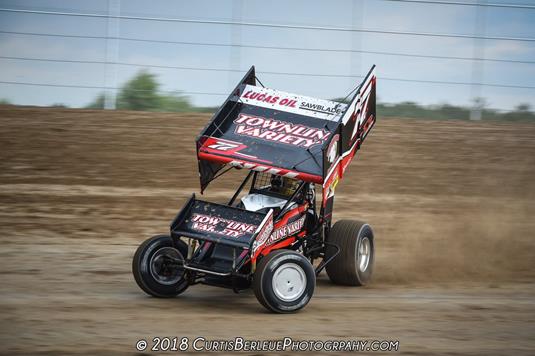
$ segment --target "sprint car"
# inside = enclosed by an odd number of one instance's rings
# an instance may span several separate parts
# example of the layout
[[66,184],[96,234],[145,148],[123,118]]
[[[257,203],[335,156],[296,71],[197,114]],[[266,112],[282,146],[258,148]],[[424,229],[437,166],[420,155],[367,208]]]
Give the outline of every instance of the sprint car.
[[368,284],[372,275],[374,260],[374,234],[369,224],[354,220],[341,220],[331,225],[335,188],[376,121],[376,85],[375,66],[371,68],[364,81],[347,96],[347,103],[317,99],[266,88],[257,78],[253,65],[195,140],[196,144],[201,195],[212,181],[231,170],[241,170],[244,177],[231,198],[224,203],[203,201],[192,194],[170,225],[169,234],[153,236],[139,246],[133,258],[133,274],[139,287],[149,295],[157,297],[174,297],[182,293],[190,286],[198,283],[229,288],[237,292],[252,288],[259,302],[271,312],[290,313],[300,310],[308,304],[314,292],[317,276],[324,268],[331,281],[337,284],[356,286]]

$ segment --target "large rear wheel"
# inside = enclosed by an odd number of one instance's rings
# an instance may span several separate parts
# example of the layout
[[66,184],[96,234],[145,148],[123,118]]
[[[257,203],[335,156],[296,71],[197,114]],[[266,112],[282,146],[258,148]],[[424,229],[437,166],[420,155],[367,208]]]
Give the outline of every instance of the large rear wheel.
[[[346,285],[359,286],[366,285],[370,280],[373,272],[374,256],[374,237],[373,232],[370,226],[364,222],[347,220],[341,220],[334,224],[329,234],[327,241],[337,245],[340,249],[339,253],[326,267],[326,271],[331,281],[337,284]],[[337,250],[333,247],[327,246],[325,259],[327,259],[333,256]]]

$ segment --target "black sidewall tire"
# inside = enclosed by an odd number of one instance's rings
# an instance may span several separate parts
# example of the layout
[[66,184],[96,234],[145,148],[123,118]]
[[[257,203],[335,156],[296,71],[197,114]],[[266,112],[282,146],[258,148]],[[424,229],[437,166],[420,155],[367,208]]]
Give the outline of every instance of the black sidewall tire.
[[[253,288],[256,296],[260,303],[270,311],[278,313],[293,313],[305,307],[313,296],[316,280],[315,271],[309,260],[302,255],[296,252],[288,250],[277,250],[264,257],[260,262],[255,272],[253,283]],[[289,302],[279,299],[274,292],[272,282],[274,274],[278,268],[286,263],[294,263],[301,267],[305,273],[307,283],[303,293],[296,301]]]
[[[152,296],[162,298],[168,298],[177,296],[186,290],[188,286],[188,281],[184,278],[172,285],[165,285],[157,282],[151,274],[149,265],[152,257],[158,250],[164,247],[173,247],[172,238],[167,235],[157,235],[143,242],[138,248],[134,256],[132,264],[132,271],[137,284],[143,291]],[[187,254],[188,246],[182,241],[178,239],[178,251],[184,258],[184,254]]]
[[[371,279],[373,272],[375,255],[373,231],[369,225],[363,222],[348,220],[340,220],[334,224],[331,230],[327,241],[336,244],[340,249],[339,253],[326,267],[326,271],[329,277],[332,282],[340,285],[361,286],[368,284]],[[364,237],[368,237],[370,244],[370,258],[367,269],[364,272],[359,270],[357,262],[357,252]],[[335,252],[334,248],[328,246],[326,250],[326,258],[332,257]]]

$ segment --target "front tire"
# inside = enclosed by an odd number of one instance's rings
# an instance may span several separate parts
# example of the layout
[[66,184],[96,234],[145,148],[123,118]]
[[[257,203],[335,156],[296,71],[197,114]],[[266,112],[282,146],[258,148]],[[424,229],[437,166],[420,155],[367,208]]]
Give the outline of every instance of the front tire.
[[171,237],[167,235],[157,235],[143,242],[137,249],[132,262],[132,270],[136,282],[141,289],[148,294],[155,297],[166,298],[177,296],[186,290],[188,286],[188,282],[184,276],[184,269],[168,265],[170,258],[185,260],[183,255],[187,255],[188,247],[183,241],[178,240],[178,250],[174,247]]
[[[326,267],[326,271],[331,281],[337,284],[355,286],[362,286],[367,284],[370,280],[373,272],[374,256],[374,237],[373,232],[370,226],[364,222],[347,220],[342,220],[335,223],[331,230],[327,241],[337,245],[340,249],[339,253]],[[328,259],[334,255],[336,249],[327,245],[325,258]]]
[[296,252],[288,250],[278,250],[270,253],[260,261],[254,274],[253,281],[253,290],[258,300],[264,307],[273,312],[280,313],[290,313],[298,311],[307,305],[313,295],[316,280],[314,268],[308,259]]

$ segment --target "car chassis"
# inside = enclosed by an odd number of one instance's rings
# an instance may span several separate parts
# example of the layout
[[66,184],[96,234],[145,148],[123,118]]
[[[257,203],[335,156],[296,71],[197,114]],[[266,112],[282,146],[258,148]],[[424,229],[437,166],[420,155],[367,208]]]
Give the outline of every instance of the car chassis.
[[[133,260],[133,273],[138,286],[150,295],[158,297],[173,297],[198,283],[230,288],[236,292],[252,287],[259,302],[270,311],[282,313],[294,312],[304,307],[312,297],[316,277],[324,268],[332,282],[348,285],[364,285],[370,280],[374,261],[374,235],[369,225],[359,221],[343,220],[331,225],[335,188],[344,175],[346,169],[375,123],[375,92],[376,80],[375,65],[354,92],[349,104],[305,97],[264,88],[252,67],[196,139],[201,194],[211,182],[232,169],[248,169],[248,173],[228,202],[223,204],[199,200],[193,193],[171,223],[169,235],[156,235],[139,246]],[[316,197],[316,185],[321,185],[322,198],[318,212]]]

